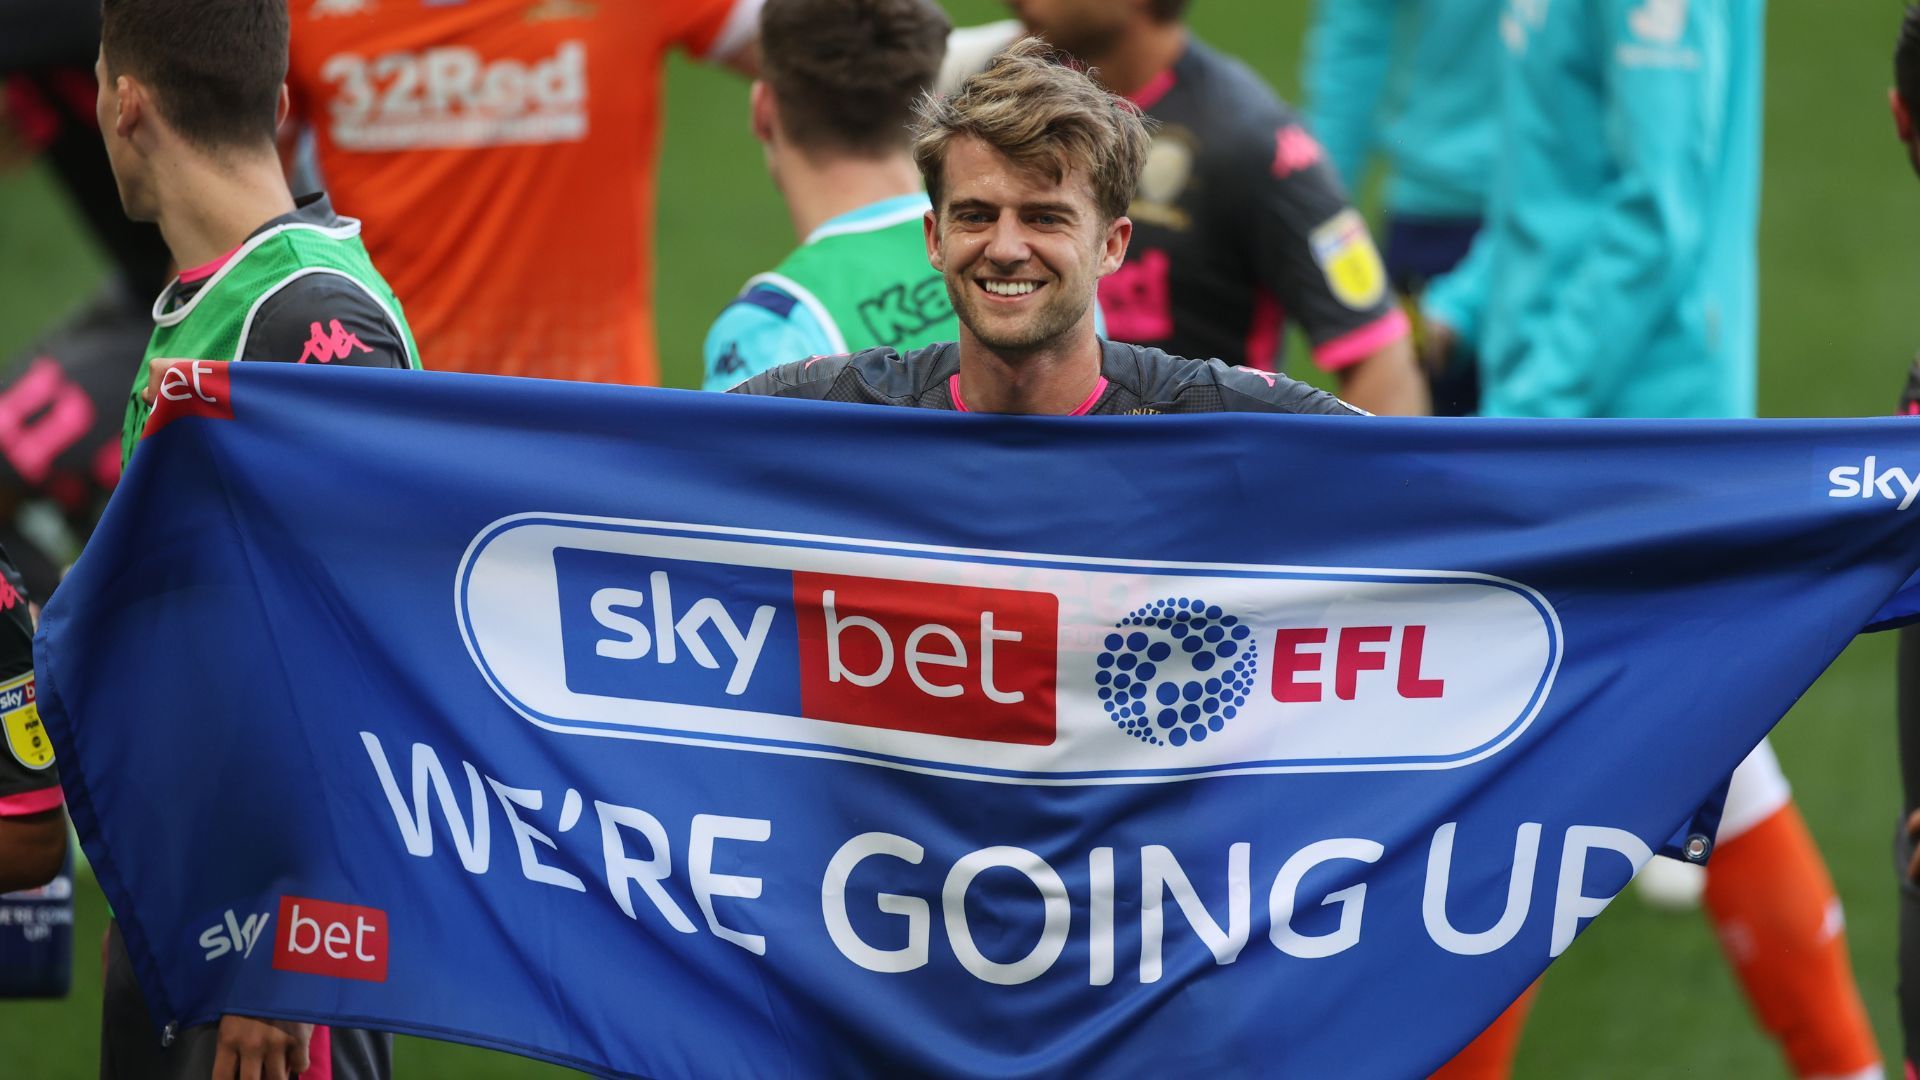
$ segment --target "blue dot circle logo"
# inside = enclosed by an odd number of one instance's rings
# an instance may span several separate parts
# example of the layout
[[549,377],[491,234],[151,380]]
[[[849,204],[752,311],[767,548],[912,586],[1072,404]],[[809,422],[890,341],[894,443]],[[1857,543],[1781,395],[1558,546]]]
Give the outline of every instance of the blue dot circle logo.
[[1178,747],[1203,742],[1235,719],[1252,691],[1258,670],[1258,650],[1247,625],[1213,605],[1192,597],[1169,597],[1145,604],[1117,622],[1097,657],[1096,692],[1111,720],[1124,732],[1150,745]]

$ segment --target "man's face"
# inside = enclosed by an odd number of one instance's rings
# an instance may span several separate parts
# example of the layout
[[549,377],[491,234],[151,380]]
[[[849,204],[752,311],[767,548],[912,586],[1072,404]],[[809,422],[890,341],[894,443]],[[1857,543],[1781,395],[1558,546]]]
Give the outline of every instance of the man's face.
[[1099,57],[1112,48],[1128,29],[1135,3],[1130,0],[1009,0],[1009,5],[1029,33],[1039,36],[1054,46],[1084,61]]
[[964,327],[984,345],[1004,354],[1025,354],[1060,342],[1084,324],[1091,333],[1091,310],[1098,279],[1120,267],[1132,226],[1126,218],[1105,222],[1095,203],[1087,176],[1076,168],[1056,183],[1045,175],[1021,168],[994,149],[975,138],[961,137],[949,147],[944,174],[944,205],[926,218],[929,261],[942,272],[954,308]]
[[97,85],[96,102],[96,119],[115,178],[123,208],[130,219],[137,221],[153,221],[155,216],[154,209],[147,205],[148,201],[138,165],[139,158],[123,128],[123,109],[134,106],[122,101],[117,81],[109,75],[102,51],[96,58],[95,72]]

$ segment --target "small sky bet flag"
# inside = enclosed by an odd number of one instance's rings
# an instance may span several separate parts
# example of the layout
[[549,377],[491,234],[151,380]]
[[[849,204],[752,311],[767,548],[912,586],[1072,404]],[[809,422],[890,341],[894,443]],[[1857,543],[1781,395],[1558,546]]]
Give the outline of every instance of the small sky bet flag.
[[86,553],[46,612],[36,650],[40,703],[82,839],[118,915],[157,1024],[200,1024],[228,1012],[373,1026],[494,1046],[608,1075],[1420,1075],[1446,1060],[1559,955],[1656,848],[1692,827],[1734,766],[1861,628],[1899,618],[1901,588],[1920,565],[1920,428],[1910,421],[1524,422],[1265,416],[991,417],[458,375],[242,365],[182,387],[222,399],[165,404]]

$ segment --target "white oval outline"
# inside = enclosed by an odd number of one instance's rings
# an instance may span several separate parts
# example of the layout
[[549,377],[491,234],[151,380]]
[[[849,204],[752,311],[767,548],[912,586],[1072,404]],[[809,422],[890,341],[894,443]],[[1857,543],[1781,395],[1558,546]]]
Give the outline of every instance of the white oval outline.
[[[527,512],[500,517],[479,530],[462,555],[454,579],[454,618],[469,656],[491,690],[513,711],[536,726],[557,733],[634,740],[850,762],[918,774],[981,782],[1047,786],[1072,786],[1182,782],[1227,776],[1325,773],[1432,771],[1458,768],[1487,759],[1513,743],[1539,716],[1552,690],[1564,652],[1564,633],[1556,610],[1541,592],[1518,581],[1474,571],[1420,570],[1138,560],[955,547],[645,519],[624,519],[551,512]],[[748,541],[800,543],[849,550],[1048,566],[1143,570],[1212,571],[1274,577],[1309,577],[1341,580],[1413,583],[1417,579],[1449,579],[1511,589],[1536,606],[1548,631],[1549,661],[1525,712],[1494,741],[1453,759],[1200,767],[1196,769],[1086,775],[1011,774],[921,763],[867,753],[735,738],[702,737],[555,722],[526,709],[495,677],[469,631],[463,594],[471,565],[487,544],[509,529],[534,523],[627,531],[663,531]]]

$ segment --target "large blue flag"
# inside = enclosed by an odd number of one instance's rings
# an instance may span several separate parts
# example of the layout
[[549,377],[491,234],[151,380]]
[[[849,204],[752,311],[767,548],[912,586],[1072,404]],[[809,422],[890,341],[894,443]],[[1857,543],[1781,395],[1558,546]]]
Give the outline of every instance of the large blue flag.
[[1512,422],[1256,416],[1006,418],[449,375],[199,364],[180,371],[99,532],[47,611],[37,649],[41,703],[84,845],[116,911],[157,1024],[194,1024],[231,1012],[368,1026],[485,1044],[616,1076],[711,1077],[782,1075],[1420,1075],[1450,1056],[1563,951],[1654,849],[1689,830],[1729,772],[1920,564],[1920,425],[1906,422]]

